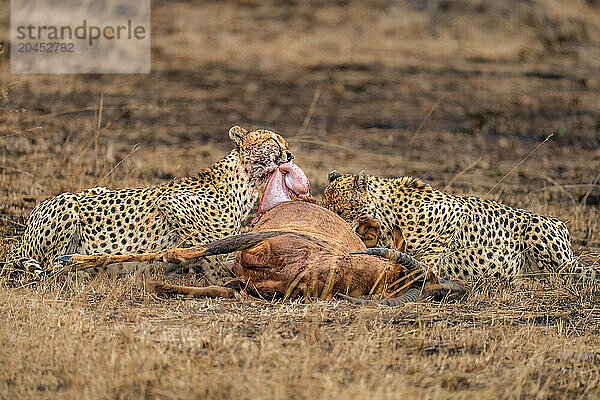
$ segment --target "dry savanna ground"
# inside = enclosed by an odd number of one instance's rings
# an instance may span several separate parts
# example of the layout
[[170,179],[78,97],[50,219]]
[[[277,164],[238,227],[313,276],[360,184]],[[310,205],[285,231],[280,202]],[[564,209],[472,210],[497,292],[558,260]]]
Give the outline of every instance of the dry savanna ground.
[[[415,175],[440,188],[459,194],[486,195],[490,198],[567,221],[576,253],[594,263],[600,250],[600,3],[596,1],[403,1],[195,2],[153,1],[151,75],[9,75],[7,0],[0,3],[0,257],[16,242],[35,203],[60,193],[101,185],[113,188],[159,184],[178,176],[193,174],[223,156],[232,147],[225,133],[232,124],[276,129],[289,140],[299,165],[309,174],[316,195],[323,191],[330,169],[390,176]],[[245,298],[230,300],[155,299],[144,292],[141,274],[117,278],[102,276],[87,282],[67,280],[17,288],[0,287],[0,398],[328,398],[338,396],[360,398],[597,398],[600,394],[600,285],[555,279],[517,283],[477,282],[469,298],[454,304],[416,303],[400,309],[358,307],[344,303],[303,300],[282,303]],[[198,277],[166,277],[194,282]],[[102,96],[103,110],[99,121],[97,110]]]

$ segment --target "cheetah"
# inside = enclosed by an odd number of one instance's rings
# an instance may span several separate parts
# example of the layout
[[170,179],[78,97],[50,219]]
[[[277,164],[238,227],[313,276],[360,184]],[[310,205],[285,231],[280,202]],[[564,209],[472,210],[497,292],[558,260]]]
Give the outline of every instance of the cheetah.
[[[265,129],[248,131],[235,125],[229,131],[229,136],[236,146],[232,151],[212,166],[199,172],[196,176],[179,178],[155,187],[111,190],[104,187],[97,187],[77,193],[64,193],[43,202],[36,206],[29,216],[21,243],[14,250],[7,260],[8,270],[23,276],[23,272],[42,273],[59,269],[62,265],[55,260],[58,256],[69,253],[91,254],[96,253],[121,254],[163,250],[179,244],[194,246],[237,234],[255,204],[259,194],[259,188],[280,165],[293,159],[287,143],[279,134]],[[219,283],[231,276],[218,260],[204,260],[200,268],[209,283]],[[96,268],[92,274],[103,268]]]
[[596,278],[596,271],[582,266],[575,260],[571,249],[569,232],[564,224],[557,219],[510,207],[497,202],[476,197],[458,196],[439,191],[415,177],[385,178],[368,176],[362,171],[356,175],[341,174],[334,170],[329,175],[329,184],[324,192],[322,205],[339,215],[350,224],[369,247],[387,247],[406,252],[425,261],[434,268],[439,275],[468,280],[492,277],[511,280],[517,277],[535,273],[565,272],[589,279]]

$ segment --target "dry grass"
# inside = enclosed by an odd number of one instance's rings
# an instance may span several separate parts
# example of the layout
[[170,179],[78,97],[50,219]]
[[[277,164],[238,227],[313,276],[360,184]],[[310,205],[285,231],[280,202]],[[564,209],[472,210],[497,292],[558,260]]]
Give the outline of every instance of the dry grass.
[[[145,186],[192,174],[223,156],[231,148],[225,132],[234,124],[272,127],[288,138],[298,162],[311,178],[314,193],[323,192],[330,169],[392,176],[416,174],[436,186],[460,194],[484,195],[551,132],[555,135],[506,177],[488,197],[568,221],[575,251],[594,263],[600,251],[600,135],[600,23],[597,1],[486,2],[388,1],[351,2],[343,7],[333,3],[165,2],[153,1],[153,72],[150,76],[46,75],[8,75],[8,54],[0,52],[0,258],[23,231],[26,217],[37,202],[64,191],[76,191],[99,184],[110,187]],[[598,397],[600,390],[600,322],[597,307],[600,293],[598,285],[547,280],[508,285],[479,282],[472,297],[458,304],[413,304],[399,310],[356,307],[333,301],[272,303],[244,298],[233,300],[155,300],[143,292],[142,277],[132,276],[116,280],[102,276],[91,282],[66,282],[21,288],[0,287],[0,398],[77,397],[325,398],[333,396],[383,398],[533,398]],[[0,12],[0,42],[8,41],[8,16]],[[169,278],[193,284],[196,277]],[[102,124],[97,120],[102,95]]]
[[555,397],[600,396],[598,384],[600,316],[596,307],[600,296],[596,286],[529,283],[518,289],[507,287],[482,287],[468,300],[459,304],[411,304],[400,310],[385,308],[358,308],[334,301],[272,303],[242,298],[237,300],[153,300],[141,292],[142,281],[134,278],[115,280],[101,278],[89,283],[0,290],[2,368],[0,372],[1,391],[6,398],[49,396],[99,398],[159,397],[164,398],[330,398],[336,396],[389,398],[406,397]]

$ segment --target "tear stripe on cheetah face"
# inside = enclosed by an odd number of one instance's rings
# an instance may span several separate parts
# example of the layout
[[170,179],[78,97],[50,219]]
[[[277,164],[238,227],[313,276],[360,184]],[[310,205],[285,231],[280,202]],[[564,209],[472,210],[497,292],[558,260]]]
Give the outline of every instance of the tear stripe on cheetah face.
[[261,129],[249,132],[240,127],[233,127],[230,131],[230,136],[238,146],[240,153],[240,157],[244,162],[250,166],[252,185],[259,186],[266,182],[271,175],[280,165],[292,160],[294,156],[289,152],[287,142],[279,135],[269,130]]
[[[95,188],[77,193],[65,193],[41,203],[31,212],[21,243],[9,257],[9,263],[16,264],[34,260],[46,271],[59,266],[53,262],[57,256],[75,252],[85,254],[100,253],[123,254],[164,249],[182,241],[188,245],[202,244],[238,233],[242,223],[247,217],[257,200],[260,186],[277,166],[293,158],[284,139],[276,133],[264,129],[249,131],[237,126],[230,129],[229,134],[236,146],[225,158],[192,177],[179,178],[158,187],[110,190],[106,188]],[[222,270],[216,260],[208,259],[200,267],[210,282],[217,283],[228,276],[221,276]]]
[[[584,278],[594,278],[598,275],[596,270],[584,267],[575,260],[571,249],[569,232],[562,222],[554,218],[538,215],[529,211],[506,206],[496,202],[475,197],[461,197],[438,191],[414,177],[386,178],[368,176],[363,172],[356,175],[344,175],[332,170],[329,177],[330,182],[324,193],[322,205],[341,216],[359,233],[369,231],[369,241],[376,241],[376,246],[394,248],[404,247],[406,252],[434,264],[440,274],[469,280],[484,277],[498,277],[511,279],[528,272],[532,266],[539,273],[552,273],[559,272],[577,275]],[[536,265],[529,266],[527,259],[533,259]],[[378,233],[370,228],[377,227]]]

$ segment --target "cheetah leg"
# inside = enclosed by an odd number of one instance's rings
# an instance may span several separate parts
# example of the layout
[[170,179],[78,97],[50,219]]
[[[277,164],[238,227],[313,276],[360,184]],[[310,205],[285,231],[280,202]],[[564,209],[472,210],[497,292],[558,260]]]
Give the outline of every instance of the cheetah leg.
[[[9,257],[8,269],[14,269],[15,274],[21,273],[24,279],[39,277],[52,272],[60,266],[54,262],[55,257],[65,253],[77,251],[81,232],[81,225],[78,214],[78,205],[75,195],[69,193],[65,193],[43,202],[36,206],[29,217],[25,231],[20,244]],[[35,276],[30,276],[33,269]]]
[[[569,232],[565,225],[561,222],[553,220],[547,220],[542,217],[537,217],[541,220],[536,224],[532,223],[525,232],[524,239],[526,243],[530,248],[530,253],[536,263],[543,271],[551,273],[558,273],[575,276],[576,278],[589,279],[596,279],[599,275],[599,271],[592,266],[585,265],[575,258],[572,251]],[[543,229],[544,222],[548,225],[548,229]]]

